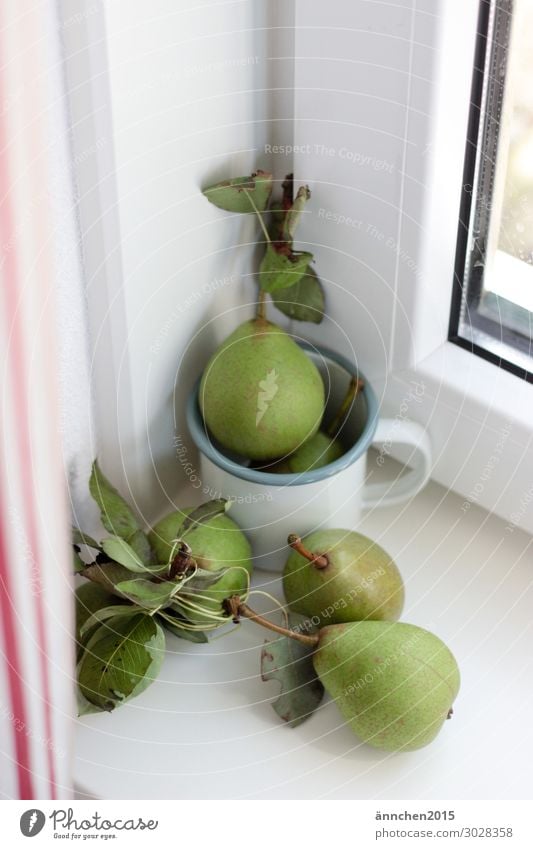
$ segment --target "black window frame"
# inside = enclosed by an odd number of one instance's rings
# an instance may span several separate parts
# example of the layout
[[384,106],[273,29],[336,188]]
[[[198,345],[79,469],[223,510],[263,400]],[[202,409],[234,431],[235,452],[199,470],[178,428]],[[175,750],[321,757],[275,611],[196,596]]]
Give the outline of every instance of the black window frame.
[[[486,76],[492,104],[496,101],[498,109],[502,106],[506,75],[496,73],[507,61],[507,52],[501,42],[495,45],[489,42],[491,15],[507,16],[506,24],[509,31],[514,4],[512,0],[480,0],[477,34],[465,155],[448,337],[449,341],[533,384],[533,372],[502,353],[515,351],[528,357],[533,353],[530,322],[531,316],[527,311],[508,300],[492,293],[483,293],[484,260],[490,217],[499,135],[499,121],[493,110],[483,115],[483,96],[485,89]],[[484,156],[474,198],[478,158],[483,154],[480,150],[480,137],[486,140],[492,156]],[[471,326],[472,334],[470,338],[461,334],[461,323]],[[528,332],[522,331],[526,323],[529,327]]]

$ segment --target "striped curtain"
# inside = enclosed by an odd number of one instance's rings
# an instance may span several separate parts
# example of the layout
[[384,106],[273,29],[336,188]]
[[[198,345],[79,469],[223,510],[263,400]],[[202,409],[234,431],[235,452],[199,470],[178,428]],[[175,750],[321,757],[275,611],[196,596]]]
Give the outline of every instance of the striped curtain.
[[55,14],[54,3],[27,0],[1,0],[0,9],[0,343],[1,358],[0,475],[0,798],[47,799],[71,798],[71,758],[74,709],[70,556],[68,541],[68,515],[59,430],[57,372],[57,313],[55,305],[54,241],[62,237],[53,226],[53,200],[49,164],[50,144],[49,107],[55,95],[49,73],[52,61],[46,37]]

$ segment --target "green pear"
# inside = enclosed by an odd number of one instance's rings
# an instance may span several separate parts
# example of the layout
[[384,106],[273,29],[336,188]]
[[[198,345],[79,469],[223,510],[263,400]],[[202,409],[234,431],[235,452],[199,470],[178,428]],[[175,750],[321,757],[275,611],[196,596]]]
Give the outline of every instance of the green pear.
[[324,432],[320,430],[292,454],[287,457],[267,464],[255,461],[251,466],[267,473],[282,474],[299,474],[325,466],[342,456],[344,452],[340,441],[329,436]]
[[292,473],[302,473],[323,467],[333,462],[342,456],[344,452],[342,445],[339,440],[333,438],[320,429],[315,435],[297,449],[287,460],[289,468]]
[[450,714],[460,686],[460,675],[454,656],[440,639],[426,630],[410,624],[367,621],[327,626],[320,631],[318,645],[313,657],[314,667],[325,688],[334,699],[342,715],[359,738],[372,746],[389,751],[408,751],[418,749],[431,743]]
[[317,625],[325,625],[369,619],[378,620],[394,620],[400,617],[404,602],[404,585],[399,571],[394,562],[384,549],[367,537],[353,531],[338,529],[318,530],[302,540],[292,534],[288,543],[294,548],[287,560],[283,575],[283,586],[286,599],[291,610],[304,615]]
[[[252,574],[251,546],[245,535],[233,520],[224,514],[214,517],[198,526],[186,531],[183,537],[192,550],[192,555],[201,569],[213,572],[226,569],[225,574],[217,581],[201,591],[201,604],[210,611],[220,613],[222,601],[229,595],[235,593],[244,595],[250,582],[245,573]],[[194,508],[185,508],[171,513],[158,522],[149,533],[149,540],[158,563],[164,564],[169,561],[175,538],[181,538],[180,529],[184,519]],[[202,621],[202,615],[190,612],[189,617],[196,622]]]
[[332,420],[327,427],[323,425],[321,429],[297,449],[292,455],[281,459],[270,466],[266,471],[282,474],[290,473],[299,474],[324,467],[338,459],[345,453],[339,434],[355,402],[360,391],[364,389],[364,380],[354,375],[350,380],[346,393],[340,406]]
[[291,337],[276,325],[260,318],[244,322],[228,337],[207,363],[200,386],[199,403],[207,427],[222,446],[240,455],[258,460],[275,458],[292,453],[318,431],[324,410],[324,386],[317,368]]
[[[305,627],[284,627],[270,621],[253,610],[236,595],[225,600],[225,609],[236,623],[244,617],[269,630],[302,644],[318,678],[337,705],[343,717],[360,739],[377,748],[392,752],[416,750],[431,743],[444,723],[453,713],[453,704],[460,688],[460,674],[455,658],[443,641],[429,631],[411,624],[370,620],[328,625],[313,634]],[[312,686],[313,682],[306,671],[298,686]],[[295,690],[282,691],[282,695],[289,697]],[[307,699],[303,691],[299,698]]]

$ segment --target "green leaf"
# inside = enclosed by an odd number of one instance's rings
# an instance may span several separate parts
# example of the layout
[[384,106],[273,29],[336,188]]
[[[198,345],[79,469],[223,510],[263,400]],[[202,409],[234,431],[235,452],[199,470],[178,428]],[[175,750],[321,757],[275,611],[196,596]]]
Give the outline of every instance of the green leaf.
[[205,632],[188,630],[180,626],[180,619],[171,617],[165,613],[165,616],[160,618],[161,623],[164,628],[177,637],[191,642],[204,644],[208,642],[208,638]]
[[72,540],[73,544],[80,545],[85,545],[89,547],[97,550],[101,550],[101,546],[90,536],[76,527],[72,527]]
[[102,712],[102,709],[88,702],[81,692],[79,686],[76,689],[76,693],[78,713],[79,717],[91,714]]
[[97,584],[87,582],[80,585],[75,591],[75,628],[76,638],[79,638],[81,629],[88,618],[96,611],[103,607],[116,603],[116,598],[102,587]]
[[76,549],[73,549],[73,568],[74,574],[78,574],[84,570],[86,565],[80,556]]
[[204,632],[188,630],[174,625],[168,622],[164,622],[164,627],[175,636],[186,641],[198,644],[204,644],[209,642],[207,636]]
[[86,637],[90,630],[96,626],[101,624],[108,619],[115,617],[130,616],[134,613],[143,613],[142,609],[136,608],[130,604],[112,604],[111,606],[102,608],[97,610],[88,617],[80,628],[80,636],[82,639]]
[[146,535],[139,525],[137,518],[127,502],[109,482],[100,469],[96,460],[93,464],[92,472],[89,484],[90,493],[100,508],[101,518],[104,527],[112,534],[126,540],[137,556],[140,561],[146,565],[150,563],[152,558],[151,548]]
[[131,572],[125,567],[115,563],[111,563],[99,564],[95,563],[86,567],[81,574],[92,582],[100,586],[109,593],[123,597],[120,592],[116,590],[116,585],[120,583],[131,579]]
[[134,551],[138,558],[143,564],[147,565],[152,562],[153,555],[150,544],[146,535],[143,531],[139,529],[133,534],[126,539],[128,543]]
[[172,599],[180,589],[181,583],[166,582],[160,583],[155,583],[142,579],[135,579],[121,582],[116,585],[116,589],[125,597],[142,607],[148,610],[154,610],[164,605],[169,604]]
[[311,194],[307,186],[302,186],[298,191],[297,195],[291,207],[287,212],[285,216],[284,227],[284,237],[288,242],[294,238],[295,232],[303,212],[305,205],[310,198]]
[[291,727],[296,727],[312,714],[323,698],[324,688],[317,677],[312,660],[313,650],[288,637],[282,637],[270,642],[266,642],[261,654],[261,675],[263,681],[277,680],[281,685],[281,693],[272,706],[276,713]]
[[130,545],[125,540],[120,537],[115,536],[102,540],[102,547],[105,553],[114,561],[126,567],[129,571],[139,573],[146,573],[147,568]]
[[[260,213],[267,208],[272,188],[272,176],[269,172],[258,171],[251,175],[222,181],[202,191],[204,196],[217,207],[230,212],[243,213],[254,213],[254,205]],[[250,198],[254,201],[251,204]]]
[[131,617],[113,618],[98,629],[87,645],[77,670],[79,687],[82,695],[90,704],[101,710],[109,711],[145,690],[158,675],[164,655],[165,641],[163,630],[153,617],[143,614],[134,613]]
[[200,592],[208,588],[219,581],[231,567],[230,565],[229,567],[212,571],[198,568],[193,577],[188,579],[184,584],[183,589],[186,592]]
[[81,631],[86,621],[98,610],[103,607],[116,603],[116,597],[99,585],[88,582],[82,584],[76,588],[75,595],[75,633],[76,641],[79,643],[81,639]]
[[100,508],[102,524],[111,533],[127,540],[137,532],[140,528],[137,520],[129,505],[109,482],[99,468],[96,459],[93,464],[92,472],[89,484],[90,493]]
[[313,259],[313,255],[309,252],[293,253],[289,256],[278,252],[269,243],[259,269],[259,281],[261,289],[268,292],[273,292],[279,289],[283,289],[293,285],[299,281],[306,272],[309,264]]
[[179,534],[180,538],[184,538],[184,536],[187,532],[195,529],[199,526],[208,522],[212,519],[219,515],[223,515],[228,510],[231,505],[230,501],[222,498],[209,501],[192,510],[185,518],[179,530]]
[[325,308],[325,298],[323,288],[314,270],[309,267],[306,273],[298,282],[287,288],[278,290],[272,294],[273,303],[282,313],[295,320],[312,322],[318,324],[323,320]]

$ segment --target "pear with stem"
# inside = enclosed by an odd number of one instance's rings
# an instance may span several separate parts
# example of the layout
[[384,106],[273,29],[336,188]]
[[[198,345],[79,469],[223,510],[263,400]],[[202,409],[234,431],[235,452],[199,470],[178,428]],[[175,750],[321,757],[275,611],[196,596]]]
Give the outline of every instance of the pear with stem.
[[200,386],[199,397],[200,408],[209,431],[223,447],[241,456],[258,460],[269,459],[294,452],[318,430],[324,411],[324,388],[321,377],[315,365],[290,336],[278,326],[260,318],[256,318],[240,325],[223,343],[207,363]]
[[266,293],[273,293],[300,283],[306,274],[313,254],[293,251],[292,242],[294,229],[309,195],[307,188],[292,202],[292,182],[290,203],[281,213],[281,231],[272,240],[263,218],[268,206],[272,184],[272,176],[259,170],[247,178],[223,182],[206,190],[205,194],[212,203],[229,211],[252,212],[256,215],[264,236],[266,248],[258,273],[260,293],[255,318],[240,325],[223,343],[209,360],[202,376],[199,394],[199,405],[207,428],[221,446],[238,455],[254,460],[268,460],[292,453],[314,436],[320,425],[324,409],[324,388],[318,369],[291,337],[280,327],[266,319]]
[[452,713],[452,706],[459,690],[460,676],[455,658],[445,644],[431,632],[412,624],[377,621],[365,621],[328,625],[315,634],[302,633],[276,625],[257,614],[237,597],[226,600],[227,610],[237,622],[244,617],[313,649],[312,659],[318,677],[337,705],[343,717],[360,739],[376,748],[393,752],[417,750],[431,743]]
[[360,533],[343,529],[324,529],[310,534],[302,540],[295,534],[289,535],[288,542],[293,550],[287,560],[283,574],[284,593],[290,609],[311,618],[316,624],[330,624],[369,619],[382,620],[397,620],[402,612],[404,601],[404,586],[400,572],[389,554],[379,545]]
[[[176,563],[176,555],[180,557],[181,549],[177,549],[175,544],[178,539],[187,546],[198,568],[221,576],[202,588],[196,598],[194,594],[189,595],[186,584],[178,600],[184,607],[189,603],[188,616],[191,621],[208,625],[206,614],[221,613],[221,602],[230,594],[235,593],[244,594],[249,584],[253,568],[250,543],[238,525],[225,513],[214,515],[200,525],[194,525],[183,534],[181,530],[184,522],[194,509],[189,507],[174,511],[162,518],[149,532],[148,538],[156,558],[160,563],[171,562]],[[201,610],[197,609],[200,600]]]

